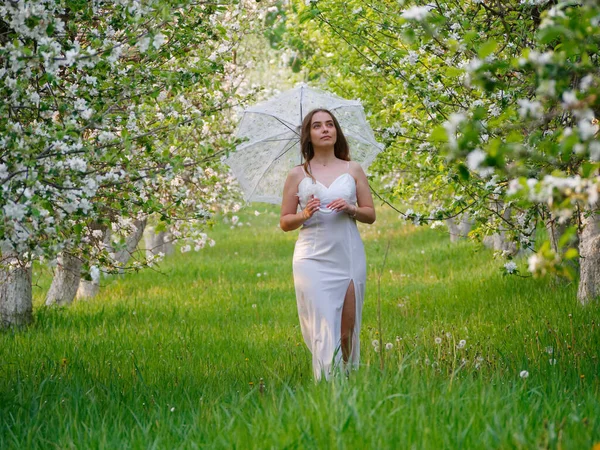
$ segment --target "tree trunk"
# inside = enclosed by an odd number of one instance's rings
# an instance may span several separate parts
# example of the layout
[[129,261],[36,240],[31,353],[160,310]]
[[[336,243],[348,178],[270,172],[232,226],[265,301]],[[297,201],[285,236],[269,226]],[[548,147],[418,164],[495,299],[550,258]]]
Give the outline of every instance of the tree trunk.
[[[127,237],[126,242],[125,248],[119,251],[115,256],[115,260],[121,268],[125,266],[130,259],[132,254],[134,252],[143,236],[146,223],[146,219],[142,220],[137,220],[134,222],[135,230]],[[123,270],[121,269],[121,273]]]
[[586,304],[600,296],[600,213],[596,212],[586,218],[582,217],[582,227],[579,233],[580,273],[580,279],[578,289],[578,299],[582,304]]
[[[486,247],[490,247],[497,251],[505,252],[511,256],[516,256],[519,251],[515,242],[509,241],[506,238],[508,229],[506,224],[503,221],[499,227],[499,232],[490,236],[486,236],[483,240],[483,242]],[[502,211],[504,204],[500,201],[491,203],[491,208],[499,214],[501,213],[502,217],[505,221],[509,221],[511,216],[511,209],[507,208]]]
[[566,223],[560,224],[555,217],[550,217],[546,222],[546,228],[548,235],[549,241],[551,245],[552,250],[557,254],[559,254],[559,242],[561,237],[564,233],[567,227]]
[[98,293],[100,287],[98,282],[81,279],[79,285],[76,296],[79,299],[87,299],[95,297]]
[[33,319],[32,310],[32,272],[31,265],[21,266],[15,258],[4,258],[3,263],[8,266],[0,269],[0,326],[4,327],[25,325],[31,323]]
[[473,222],[471,218],[468,213],[463,213],[460,223],[458,227],[459,231],[459,236],[462,238],[467,238],[473,224]]
[[[100,286],[98,281],[89,281],[84,279],[80,279],[79,285],[77,290],[76,297],[78,299],[89,299],[94,297],[98,294]],[[112,232],[110,227],[102,226],[93,226],[93,229],[97,229],[103,231],[103,235],[102,240],[106,247],[107,251],[111,252],[111,240]]]
[[458,241],[459,237],[459,231],[454,217],[451,217],[445,220],[445,221],[449,231],[450,237],[450,241],[454,243]]
[[70,305],[73,301],[78,290],[81,274],[82,262],[80,259],[65,253],[58,257],[58,263],[51,286],[46,297],[46,306],[56,305],[60,306]]
[[450,234],[450,241],[454,243],[455,242],[462,238],[466,238],[471,228],[472,224],[470,217],[467,213],[462,213],[460,221],[457,225],[457,218],[450,218],[446,219],[446,223]]
[[148,257],[162,253],[165,255],[173,254],[174,250],[174,246],[172,242],[172,234],[164,231],[156,232],[155,231],[154,227],[148,227],[144,236],[146,253]]

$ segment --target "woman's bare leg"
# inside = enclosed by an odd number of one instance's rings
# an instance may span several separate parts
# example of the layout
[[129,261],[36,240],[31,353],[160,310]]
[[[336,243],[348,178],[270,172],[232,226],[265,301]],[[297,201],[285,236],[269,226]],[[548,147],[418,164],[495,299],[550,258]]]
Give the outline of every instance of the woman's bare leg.
[[342,310],[341,325],[341,343],[342,355],[344,363],[347,363],[352,352],[352,346],[353,336],[356,318],[356,306],[354,282],[351,280],[346,293]]

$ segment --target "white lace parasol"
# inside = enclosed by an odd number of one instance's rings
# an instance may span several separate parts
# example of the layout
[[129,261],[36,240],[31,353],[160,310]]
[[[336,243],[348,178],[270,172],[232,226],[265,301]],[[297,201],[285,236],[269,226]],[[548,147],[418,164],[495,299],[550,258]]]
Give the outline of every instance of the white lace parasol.
[[341,98],[330,93],[303,85],[285,92],[270,100],[245,110],[236,135],[246,140],[225,161],[231,168],[243,190],[246,201],[256,201],[272,203],[280,203],[285,180],[289,172],[293,167],[302,163],[299,140],[300,127],[303,119],[307,113],[316,108],[324,108],[330,110],[338,120],[350,147],[351,160],[359,162],[365,171],[378,153],[383,149],[383,145],[376,141],[371,128],[367,121],[360,102]]

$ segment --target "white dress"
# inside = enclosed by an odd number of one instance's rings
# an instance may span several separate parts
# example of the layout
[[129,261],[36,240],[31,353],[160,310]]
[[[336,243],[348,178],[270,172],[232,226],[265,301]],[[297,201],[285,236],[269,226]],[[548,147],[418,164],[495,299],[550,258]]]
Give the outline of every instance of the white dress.
[[352,338],[352,350],[348,364],[357,369],[360,355],[359,337],[366,278],[366,260],[362,241],[355,220],[346,213],[332,211],[324,206],[338,198],[342,198],[352,205],[356,203],[356,181],[350,173],[346,172],[333,181],[329,187],[307,176],[299,183],[298,192],[300,206],[303,210],[312,195],[321,200],[321,207],[301,228],[293,256],[293,271],[298,310],[303,337],[312,355],[312,362],[315,379],[319,380],[323,373],[327,380],[336,368],[341,368],[342,363],[341,338],[341,317],[345,296],[351,281],[354,281],[356,311],[354,332]]

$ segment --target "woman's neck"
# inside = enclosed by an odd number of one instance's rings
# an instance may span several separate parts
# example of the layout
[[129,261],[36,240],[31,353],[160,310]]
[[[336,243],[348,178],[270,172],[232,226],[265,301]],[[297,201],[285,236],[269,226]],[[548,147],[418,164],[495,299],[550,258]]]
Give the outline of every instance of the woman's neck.
[[315,165],[322,166],[328,166],[336,161],[337,159],[333,150],[329,148],[321,150],[315,148],[315,153],[313,157],[310,162]]

